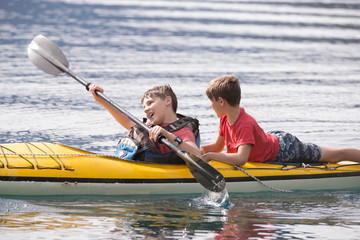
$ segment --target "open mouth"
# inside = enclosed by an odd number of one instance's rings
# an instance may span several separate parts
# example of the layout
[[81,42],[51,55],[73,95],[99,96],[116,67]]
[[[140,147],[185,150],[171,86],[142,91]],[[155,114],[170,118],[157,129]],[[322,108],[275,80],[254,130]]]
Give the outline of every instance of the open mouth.
[[150,119],[154,116],[154,113],[149,113],[148,116],[149,120]]

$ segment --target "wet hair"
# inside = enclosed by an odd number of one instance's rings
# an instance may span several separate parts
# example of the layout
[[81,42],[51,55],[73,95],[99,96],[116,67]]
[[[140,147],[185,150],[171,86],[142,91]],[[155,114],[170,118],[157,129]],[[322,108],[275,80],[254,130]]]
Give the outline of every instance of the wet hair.
[[241,96],[240,82],[235,76],[229,75],[225,75],[220,77],[219,77],[212,80],[209,84],[206,90],[206,94],[209,99],[217,101],[220,97],[225,100],[232,106],[236,106],[240,104]]
[[170,86],[171,85],[163,85],[161,86],[156,86],[146,91],[143,95],[141,100],[141,104],[143,104],[145,98],[151,98],[158,97],[162,99],[163,100],[168,96],[170,96],[172,100],[172,108],[175,113],[176,113],[178,104],[176,95],[175,94]]

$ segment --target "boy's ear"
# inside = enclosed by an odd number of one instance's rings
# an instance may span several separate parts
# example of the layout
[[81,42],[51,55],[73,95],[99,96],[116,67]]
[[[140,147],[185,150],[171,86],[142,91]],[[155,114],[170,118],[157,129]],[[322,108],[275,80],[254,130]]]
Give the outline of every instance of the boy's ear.
[[165,101],[166,105],[168,106],[172,104],[172,98],[170,96],[166,96]]
[[219,96],[218,100],[222,106],[223,104],[224,106],[224,104],[226,100],[220,97]]

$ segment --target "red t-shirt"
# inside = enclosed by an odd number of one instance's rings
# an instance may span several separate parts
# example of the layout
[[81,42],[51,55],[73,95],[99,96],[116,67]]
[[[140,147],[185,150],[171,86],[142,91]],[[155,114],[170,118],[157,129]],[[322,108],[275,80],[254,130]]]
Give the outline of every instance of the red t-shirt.
[[264,132],[263,130],[258,124],[255,119],[245,112],[244,108],[241,107],[241,110],[238,118],[233,125],[229,125],[227,119],[227,115],[223,116],[220,120],[219,131],[219,135],[223,137],[224,139],[228,154],[229,153],[236,153],[240,145],[247,144],[251,144],[252,146],[249,157],[248,161],[259,162],[269,161],[273,161],[276,157],[279,149],[279,144],[278,139],[274,136],[270,134]]
[[[175,136],[179,136],[183,141],[183,142],[188,141],[196,142],[194,133],[193,132],[189,127],[184,127],[180,129],[171,133],[175,135]],[[163,144],[158,144],[158,147],[160,154],[163,154],[171,152],[173,150],[171,150]],[[162,124],[159,126],[164,127],[170,124]]]

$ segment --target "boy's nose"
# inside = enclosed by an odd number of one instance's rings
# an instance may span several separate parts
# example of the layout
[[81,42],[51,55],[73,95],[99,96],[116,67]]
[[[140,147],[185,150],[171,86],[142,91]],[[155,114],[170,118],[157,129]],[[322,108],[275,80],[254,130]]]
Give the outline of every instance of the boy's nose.
[[149,111],[149,107],[148,106],[144,106],[144,112],[147,113],[145,112]]

